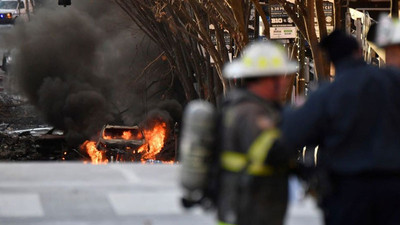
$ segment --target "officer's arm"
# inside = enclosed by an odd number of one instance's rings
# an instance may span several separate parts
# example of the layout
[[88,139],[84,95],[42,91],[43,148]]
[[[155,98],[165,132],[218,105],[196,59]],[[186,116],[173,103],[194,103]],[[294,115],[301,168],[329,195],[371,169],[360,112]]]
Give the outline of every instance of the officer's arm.
[[326,89],[318,91],[310,96],[303,106],[297,109],[291,110],[286,110],[283,115],[282,132],[282,137],[281,141],[286,148],[295,150],[304,146],[312,144],[318,145],[321,139],[321,135],[324,131],[324,127],[326,126],[328,113],[326,109],[326,102],[328,99],[326,95],[327,92]]

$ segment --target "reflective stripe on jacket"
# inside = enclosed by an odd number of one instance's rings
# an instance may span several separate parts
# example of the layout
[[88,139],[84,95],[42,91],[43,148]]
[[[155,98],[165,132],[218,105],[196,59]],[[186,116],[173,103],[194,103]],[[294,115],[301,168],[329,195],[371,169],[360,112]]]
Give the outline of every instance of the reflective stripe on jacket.
[[273,174],[273,168],[269,166],[264,164],[266,158],[269,151],[272,147],[275,141],[279,138],[280,134],[279,130],[275,128],[271,129],[263,132],[258,136],[250,147],[247,154],[240,153],[232,151],[223,151],[221,157],[221,167],[226,170],[232,172],[239,172],[246,171],[247,174],[257,176],[267,176]]

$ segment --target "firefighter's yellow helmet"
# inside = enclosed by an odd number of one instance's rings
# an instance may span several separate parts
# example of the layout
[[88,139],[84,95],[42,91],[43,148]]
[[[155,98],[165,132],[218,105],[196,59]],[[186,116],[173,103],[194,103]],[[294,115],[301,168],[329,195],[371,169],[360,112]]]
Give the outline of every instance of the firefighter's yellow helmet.
[[275,76],[279,76],[284,75],[289,73],[293,73],[297,71],[297,63],[288,60],[284,47],[272,41],[259,41],[248,45],[243,51],[243,55],[239,58],[234,60],[232,62],[225,65],[223,72],[224,77],[229,79],[236,78],[249,78],[256,77]]

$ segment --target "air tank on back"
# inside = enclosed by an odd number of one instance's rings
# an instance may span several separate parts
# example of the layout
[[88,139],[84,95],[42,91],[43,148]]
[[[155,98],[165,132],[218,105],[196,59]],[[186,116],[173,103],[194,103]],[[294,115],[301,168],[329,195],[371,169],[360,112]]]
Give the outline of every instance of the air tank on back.
[[183,121],[183,126],[181,134],[179,147],[181,168],[180,175],[180,183],[183,189],[183,195],[182,202],[185,207],[189,207],[200,202],[203,196],[208,180],[212,152],[215,148],[216,128],[217,113],[215,108],[211,103],[201,100],[194,100],[187,105],[184,112]]

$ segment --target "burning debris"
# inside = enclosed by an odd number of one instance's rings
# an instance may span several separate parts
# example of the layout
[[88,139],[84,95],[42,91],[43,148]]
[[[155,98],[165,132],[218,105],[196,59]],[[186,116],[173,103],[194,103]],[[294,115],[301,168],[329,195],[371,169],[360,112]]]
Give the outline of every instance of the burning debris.
[[125,126],[119,126],[105,125],[101,131],[97,142],[93,141],[86,141],[80,148],[86,150],[90,157],[93,164],[105,163],[109,161],[136,161],[140,160],[140,156],[138,150],[141,146],[145,144],[144,136],[140,128],[136,126],[131,127]]
[[165,142],[167,135],[167,123],[163,121],[159,120],[155,120],[157,121],[152,121],[152,122],[148,127],[144,129],[144,133],[146,141],[144,145],[139,148],[138,152],[143,154],[142,158],[145,160],[155,160],[157,159],[157,155],[163,150],[165,143]]
[[[130,127],[128,126],[117,126],[107,125],[103,127],[101,133],[100,131],[100,136],[96,146],[98,150],[114,152],[117,154],[124,153],[126,149],[130,151],[127,153],[136,154],[139,147],[145,144],[145,139],[141,129],[137,126]],[[122,148],[124,151],[120,152]]]
[[82,150],[86,150],[88,155],[90,156],[91,162],[93,164],[104,164],[108,163],[108,159],[105,156],[105,152],[99,151],[96,146],[96,142],[94,141],[86,141],[82,144],[81,148]]
[[24,98],[0,93],[0,140],[0,160],[14,161],[35,160],[53,160],[60,161],[69,160],[90,161],[95,164],[107,163],[115,161],[122,162],[130,162],[130,161],[150,163],[161,163],[173,162],[175,158],[176,140],[176,130],[169,125],[175,120],[168,117],[171,114],[166,111],[160,110],[150,112],[148,118],[138,126],[116,126],[108,125],[104,126],[96,141],[87,141],[82,145],[86,148],[81,152],[78,146],[70,146],[66,141],[64,132],[46,124],[40,120],[41,116]]
[[[164,149],[168,135],[168,129],[167,122],[158,119],[151,122],[143,129],[138,126],[118,126],[108,125],[104,126],[97,141],[85,141],[81,147],[82,150],[85,150],[90,157],[93,164],[102,164],[115,161],[122,162],[130,161],[137,162],[159,161],[164,162],[172,162],[171,158],[165,160],[160,153],[163,151],[171,151],[171,149]],[[175,149],[173,149],[173,155],[175,155]]]

